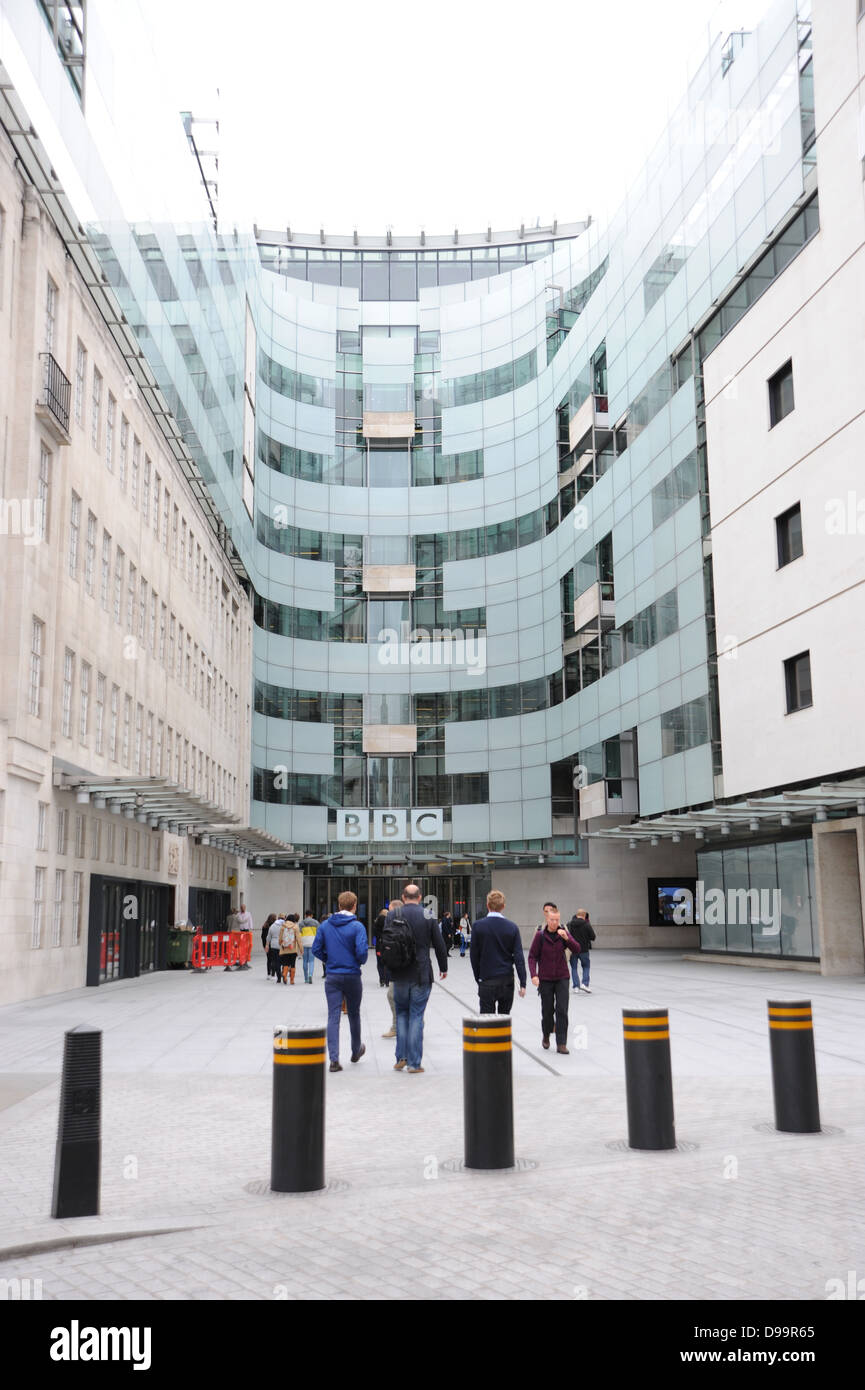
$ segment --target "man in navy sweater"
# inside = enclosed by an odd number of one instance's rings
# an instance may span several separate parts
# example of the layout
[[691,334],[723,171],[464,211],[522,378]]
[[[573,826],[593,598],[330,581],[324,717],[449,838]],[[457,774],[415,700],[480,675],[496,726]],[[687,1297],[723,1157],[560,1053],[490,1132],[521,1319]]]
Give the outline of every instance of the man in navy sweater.
[[473,924],[471,932],[470,959],[475,978],[478,983],[481,1014],[495,1013],[510,1014],[514,995],[514,967],[519,978],[519,996],[524,998],[526,990],[526,966],[519,928],[503,914],[505,899],[503,893],[493,890],[487,896],[487,915]]

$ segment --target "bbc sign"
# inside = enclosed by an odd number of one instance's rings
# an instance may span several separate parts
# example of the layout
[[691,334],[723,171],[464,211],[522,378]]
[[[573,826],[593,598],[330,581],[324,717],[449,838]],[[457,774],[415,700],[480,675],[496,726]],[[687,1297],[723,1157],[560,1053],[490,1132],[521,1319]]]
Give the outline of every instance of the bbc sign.
[[[418,808],[409,811],[405,809],[376,809],[371,812],[366,809],[337,809],[336,830],[336,841],[370,841],[440,840],[443,835],[443,809]],[[372,832],[370,835],[370,819],[372,823]]]

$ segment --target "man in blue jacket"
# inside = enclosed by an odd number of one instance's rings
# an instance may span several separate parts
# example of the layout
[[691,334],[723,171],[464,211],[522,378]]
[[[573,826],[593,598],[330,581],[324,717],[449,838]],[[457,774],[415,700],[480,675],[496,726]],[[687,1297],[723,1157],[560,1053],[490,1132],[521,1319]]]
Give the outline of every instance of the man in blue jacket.
[[470,947],[470,961],[478,985],[480,1010],[481,1014],[510,1014],[514,995],[514,967],[519,978],[519,992],[521,999],[526,994],[526,970],[524,953],[518,926],[504,916],[505,897],[501,892],[494,890],[487,895],[487,916],[473,923]]
[[357,1063],[367,1050],[361,1042],[360,1007],[362,996],[361,968],[368,958],[368,946],[366,930],[355,915],[357,896],[347,890],[338,896],[338,911],[320,924],[312,949],[314,955],[326,965],[325,991],[328,1007],[327,1042],[331,1073],[342,1070],[339,1060],[339,1033],[342,1004],[346,1001],[351,1040],[351,1062]]

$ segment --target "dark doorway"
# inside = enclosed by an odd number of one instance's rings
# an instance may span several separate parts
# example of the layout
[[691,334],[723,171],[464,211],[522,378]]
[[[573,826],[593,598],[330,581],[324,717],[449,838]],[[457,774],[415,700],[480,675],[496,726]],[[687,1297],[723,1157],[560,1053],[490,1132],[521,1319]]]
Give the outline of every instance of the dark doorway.
[[89,903],[87,985],[97,985],[121,978],[131,978],[150,971],[164,969],[166,964],[168,927],[173,923],[175,890],[168,885],[91,875]]

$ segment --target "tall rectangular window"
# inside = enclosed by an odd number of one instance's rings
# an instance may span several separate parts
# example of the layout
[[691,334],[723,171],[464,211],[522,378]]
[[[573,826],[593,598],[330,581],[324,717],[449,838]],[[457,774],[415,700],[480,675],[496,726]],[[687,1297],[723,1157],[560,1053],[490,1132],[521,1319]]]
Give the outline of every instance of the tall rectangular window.
[[803,546],[801,516],[801,507],[799,502],[775,518],[778,568],[784,567],[803,554]]
[[813,702],[809,651],[784,661],[787,713],[794,712],[811,706]]
[[167,605],[163,602],[160,606],[159,635],[158,642],[158,659],[161,665],[165,665],[165,650],[167,615]]
[[121,758],[123,766],[129,766],[130,741],[131,735],[132,700],[130,695],[124,695],[123,723]]
[[71,933],[71,944],[76,945],[80,944],[81,934],[83,879],[83,871],[74,871],[72,877]]
[[121,489],[125,489],[126,485],[129,456],[129,422],[125,415],[121,415],[119,459],[118,479]]
[[152,713],[148,711],[146,722],[145,751],[144,774],[149,777],[152,773],[153,755],[153,745],[154,717]]
[[158,777],[162,775],[163,752],[164,732],[164,721],[158,719],[155,749],[155,760],[154,775]]
[[91,598],[94,594],[97,520],[93,512],[88,512],[87,527],[85,546],[85,572],[84,576],[86,592]]
[[178,560],[179,532],[179,508],[177,504],[174,504],[172,514],[172,559],[175,564]]
[[141,446],[137,436],[133,436],[133,442],[130,487],[130,499],[133,506],[137,508],[138,504],[139,476],[140,468],[140,454]]
[[175,616],[172,612],[169,621],[168,656],[167,667],[168,673],[173,676],[175,673],[175,650],[176,620]]
[[109,602],[111,567],[112,537],[107,531],[103,529],[101,572],[101,586],[100,595],[101,607],[105,612],[109,612]]
[[134,631],[137,589],[137,568],[131,561],[128,570],[127,593],[126,622],[126,629],[131,635]]
[[86,817],[82,814],[77,814],[75,820],[74,857],[80,859],[84,857],[86,844]]
[[52,454],[43,443],[40,443],[40,457],[37,495],[40,523],[40,539],[46,540],[50,539],[50,495],[52,464]]
[[111,761],[117,761],[117,742],[120,689],[116,684],[112,686],[110,708],[109,737],[109,757]]
[[115,827],[112,819],[105,823],[105,847],[104,857],[107,863],[113,863],[114,859]]
[[86,388],[87,362],[87,352],[80,339],[77,339],[74,396],[74,416],[76,424],[80,427],[84,427],[84,403]]
[[163,489],[162,520],[162,546],[165,553],[168,554],[169,538],[169,529],[171,506],[171,495],[166,485]]
[[180,567],[181,573],[186,574],[187,531],[187,524],[184,517],[181,524],[180,557]]
[[115,622],[120,625],[122,621],[122,611],[123,589],[125,556],[123,550],[118,546],[115,554],[114,575],[114,586],[113,609]]
[[143,726],[143,707],[141,703],[136,703],[135,730],[134,765],[136,772],[141,773],[142,734]]
[[161,479],[159,473],[154,470],[153,495],[153,531],[158,541],[160,532],[161,504]]
[[50,276],[46,278],[45,324],[45,351],[54,355],[57,324],[57,310],[58,292],[57,287]]
[[57,829],[56,846],[57,854],[65,856],[67,849],[68,819],[68,813],[66,809],[58,809],[57,816]]
[[65,870],[57,869],[55,873],[55,890],[53,910],[52,933],[52,946],[60,946],[62,939],[62,912],[65,887]]
[[73,491],[71,495],[68,566],[70,577],[77,581],[79,555],[81,516],[81,498]]
[[148,585],[146,581],[142,576],[139,587],[139,608],[138,631],[139,642],[144,645],[145,639],[147,615]]
[[107,400],[106,419],[106,465],[109,471],[113,473],[114,463],[114,439],[116,419],[116,399],[109,391]]
[[28,696],[28,709],[30,714],[40,718],[41,712],[41,696],[42,662],[44,635],[44,625],[41,621],[34,617],[31,624],[31,639]]
[[91,844],[90,855],[91,859],[99,861],[101,855],[101,833],[102,823],[98,817],[94,817],[91,823]]
[[155,656],[156,650],[156,641],[157,609],[158,597],[155,591],[151,588],[150,601],[150,612],[148,642],[148,648]]
[[31,943],[32,948],[37,949],[41,947],[45,886],[45,868],[36,866],[34,873],[34,889],[33,912]]
[[94,750],[97,756],[102,756],[104,749],[104,722],[105,710],[106,676],[101,672],[97,674],[95,701],[95,723]]
[[35,849],[40,852],[45,852],[47,849],[47,818],[48,804],[43,802],[38,803],[37,824],[37,828]]
[[147,524],[149,519],[151,481],[151,461],[149,456],[145,455],[142,490],[142,503],[141,510],[144,523]]
[[792,361],[788,360],[768,381],[769,404],[770,410],[770,428],[772,428],[794,410],[794,399]]
[[89,732],[89,713],[91,682],[91,669],[90,665],[82,661],[80,669],[79,733],[79,740],[82,744],[86,744]]
[[61,731],[62,735],[67,738],[71,736],[72,706],[75,655],[70,649],[66,648],[64,655],[62,690],[62,708]]
[[91,439],[94,450],[99,451],[101,439],[103,378],[98,370],[94,365],[93,372],[92,405],[91,412]]

